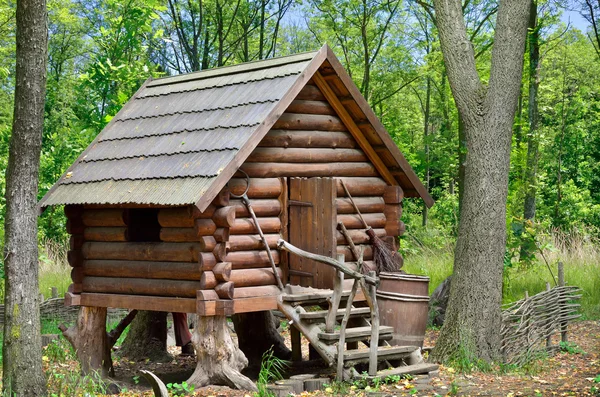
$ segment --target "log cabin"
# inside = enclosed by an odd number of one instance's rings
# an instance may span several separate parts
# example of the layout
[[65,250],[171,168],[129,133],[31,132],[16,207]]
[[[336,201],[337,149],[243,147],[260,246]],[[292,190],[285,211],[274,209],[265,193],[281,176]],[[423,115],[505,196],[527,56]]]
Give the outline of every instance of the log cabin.
[[[354,259],[346,240],[336,228],[342,221],[356,246],[364,244],[364,260],[370,260],[373,254],[364,226],[341,185],[342,179],[368,224],[378,236],[395,245],[405,228],[401,218],[403,197],[422,198],[429,207],[433,204],[432,198],[329,47],[325,46],[318,51],[219,68],[171,77],[148,79],[40,201],[39,208],[64,205],[70,239],[69,263],[72,267],[72,284],[65,298],[68,305],[196,313],[201,317],[277,309],[277,275],[286,283],[317,288],[332,289],[336,271],[324,265],[277,250],[277,241],[281,238],[304,250],[331,257],[342,254],[349,263]],[[246,193],[271,251],[272,265],[251,215],[240,196]]]

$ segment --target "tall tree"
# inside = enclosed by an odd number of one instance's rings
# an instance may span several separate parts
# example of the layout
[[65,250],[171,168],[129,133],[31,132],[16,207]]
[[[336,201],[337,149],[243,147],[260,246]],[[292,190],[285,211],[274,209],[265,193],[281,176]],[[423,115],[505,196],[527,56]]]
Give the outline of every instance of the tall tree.
[[529,0],[500,0],[496,22],[489,80],[487,85],[483,83],[477,70],[474,50],[467,33],[460,0],[434,0],[435,15],[448,76],[463,128],[467,147],[463,191],[457,244],[455,252],[454,271],[446,320],[433,354],[438,359],[458,358],[460,354],[468,354],[469,359],[476,358],[489,361],[500,359],[500,334],[503,262],[506,238],[506,207],[512,128],[519,95],[529,11]]
[[588,20],[591,25],[591,32],[588,33],[588,37],[594,48],[599,58],[600,58],[600,0],[581,0],[581,12],[584,18]]
[[21,0],[17,2],[16,23],[16,78],[13,125],[6,176],[5,260],[5,305],[3,363],[3,395],[40,396],[46,395],[46,384],[42,368],[38,281],[37,209],[36,211],[39,167],[42,135],[46,78],[47,40],[46,0]]

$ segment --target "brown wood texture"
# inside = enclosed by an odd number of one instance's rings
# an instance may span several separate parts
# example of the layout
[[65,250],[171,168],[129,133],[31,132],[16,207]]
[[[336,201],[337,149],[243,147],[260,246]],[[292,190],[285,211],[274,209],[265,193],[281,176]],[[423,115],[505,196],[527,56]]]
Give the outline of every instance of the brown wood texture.
[[158,296],[173,297],[192,298],[196,298],[196,290],[200,289],[200,281],[157,279],[135,278],[101,277],[86,276],[83,281],[83,292],[98,293],[108,293]]
[[[308,179],[290,178],[290,200],[294,200],[311,203],[312,207],[304,206],[291,206],[289,210],[289,242],[295,246],[310,252],[330,257],[336,254],[336,235],[337,215],[335,202],[336,198],[336,181],[332,178],[312,178]],[[335,270],[329,266],[304,258],[294,255],[289,255],[290,283],[318,288],[332,288]],[[313,277],[302,277],[293,272],[311,273]]]
[[217,246],[217,242],[215,238],[212,236],[199,236],[197,238],[200,246],[200,250],[203,252],[212,252],[215,248]]
[[[281,211],[281,204],[278,199],[251,199],[251,204],[254,211],[257,217],[265,217],[278,216]],[[245,205],[241,201],[241,199],[233,199],[230,201],[230,205],[235,207],[236,218],[246,218],[251,217]]]
[[203,212],[199,212],[196,207],[189,206],[187,207],[165,208],[158,211],[158,222],[163,227],[193,227],[194,219],[199,218],[205,219],[208,218],[212,218],[214,212],[216,207],[211,205]]
[[67,260],[70,266],[73,267],[77,267],[82,266],[83,262],[83,255],[81,250],[69,250],[67,253]]
[[199,237],[194,228],[195,227],[162,227],[160,231],[160,237],[161,241],[166,242],[194,242],[199,240]]
[[[357,261],[353,254],[351,248],[347,245],[337,245],[337,254],[344,255],[345,261],[350,262]],[[362,246],[364,247],[363,258],[365,261],[373,259],[373,249],[372,245],[366,244]],[[360,250],[360,245],[356,247]]]
[[113,260],[85,260],[83,263],[83,271],[86,276],[134,278],[176,279],[181,280],[199,280],[201,275],[200,266],[197,262],[165,262],[143,261]]
[[[353,199],[361,213],[383,213],[386,208],[385,202],[382,197],[358,197]],[[342,197],[336,199],[336,206],[338,214],[352,214],[357,213],[349,198]]]
[[221,207],[216,209],[212,217],[213,221],[217,227],[233,227],[236,217],[236,211],[235,207],[231,206],[227,206],[225,207]]
[[[250,178],[250,185],[247,194],[250,199],[273,198],[277,198],[281,192],[282,187],[279,178]],[[242,195],[246,189],[247,183],[245,178],[231,178],[228,183],[229,190],[236,195]]]
[[300,91],[296,97],[296,100],[313,100],[324,101],[325,98],[321,91],[311,82],[310,84],[306,84]]
[[313,78],[316,84],[323,93],[329,103],[335,110],[341,121],[357,141],[359,145],[374,166],[386,182],[390,185],[396,185],[399,183],[390,172],[385,164],[374,150],[369,141],[357,125],[344,106],[320,73],[316,72]]
[[233,299],[234,293],[235,288],[233,282],[228,281],[230,282],[224,282],[219,284],[214,287],[214,290],[220,299]]
[[205,272],[203,273],[200,281],[203,289],[211,287],[206,287],[206,279],[214,278],[216,286],[216,282],[223,282],[230,281],[232,270],[232,266],[231,262],[218,262],[213,268],[213,272]]
[[[337,215],[337,222],[343,222],[347,229],[363,229],[365,228],[360,216],[352,214],[347,214],[343,215]],[[362,217],[367,224],[369,226],[375,229],[378,228],[385,228],[387,219],[383,213],[372,213],[370,214],[362,214]]]
[[[368,196],[383,196],[387,184],[383,179],[376,177],[348,177],[346,178],[337,178],[344,181],[345,184],[353,198],[355,197]],[[337,197],[341,198],[346,196],[346,194],[339,180],[337,182]]]
[[153,243],[123,242],[85,242],[82,247],[82,254],[85,259],[124,260],[151,261],[195,262],[198,262],[198,255],[200,247],[198,243],[165,243],[167,242]]
[[[230,192],[229,187],[225,186],[218,192],[213,200],[212,199],[211,205],[217,207],[228,206],[229,204],[230,196]],[[206,212],[210,206],[210,205],[206,207],[206,209],[201,212]],[[196,209],[199,213],[200,211],[198,207],[197,206]]]
[[128,236],[127,227],[85,227],[83,235],[85,241],[124,242],[128,240]]
[[[369,237],[364,230],[356,229],[349,229],[348,233],[352,240],[356,244],[366,244],[370,243]],[[343,245],[347,244],[345,237],[338,231],[336,234],[337,242],[339,245]],[[381,238],[386,237],[387,233],[385,229],[374,229],[375,235]]]
[[69,238],[69,250],[80,250],[83,243],[84,243],[84,239],[83,235],[79,234],[77,235],[71,235]]
[[[249,234],[251,235],[232,235],[229,240],[231,252],[236,251],[259,250],[264,248],[263,243],[259,235]],[[270,248],[275,249],[277,244],[277,240],[280,238],[280,234],[265,234],[265,237]]]
[[295,148],[344,148],[348,149],[357,148],[358,144],[349,132],[341,131],[325,131],[303,130],[280,130],[272,129],[263,139],[258,147],[272,147]]
[[335,110],[331,107],[327,101],[307,100],[294,100],[288,107],[286,110],[286,113],[296,113],[313,114],[332,115],[336,115]]
[[[268,286],[244,287],[234,289],[234,299],[257,297],[270,297],[268,296],[276,297],[281,293],[278,287],[274,285],[270,285]],[[202,294],[204,300],[216,300],[220,298],[213,288],[207,290],[200,290],[197,292]]]
[[82,214],[82,222],[87,227],[112,227],[127,226],[127,212],[123,209],[85,209]]
[[[288,208],[289,202],[289,193],[288,178],[280,178],[282,185],[282,192],[278,199],[282,210],[279,215],[279,217],[282,227],[280,234],[281,238],[287,241],[289,238],[289,212]],[[280,251],[280,261],[279,266],[282,271],[280,278],[283,285],[287,284],[289,280],[289,257],[288,252]]]
[[291,113],[283,113],[275,123],[272,128],[277,129],[304,130],[335,131],[348,131],[341,119],[335,116],[326,115]]
[[315,148],[311,147],[303,148],[257,147],[248,158],[245,162],[257,163],[281,162],[294,163],[318,163],[341,162],[362,162],[368,160],[362,150],[357,149],[329,148]]
[[256,178],[286,177],[329,177],[333,176],[346,177],[377,177],[378,173],[374,166],[367,162],[353,162],[341,163],[245,163],[241,168],[251,177]]
[[404,194],[403,189],[399,186],[387,186],[385,189],[383,197],[386,204],[400,204],[404,198]]
[[[257,234],[258,232],[256,229],[254,222],[251,218],[237,218],[233,227],[230,228],[230,234],[232,235],[253,234]],[[281,222],[279,218],[275,217],[269,217],[267,218],[257,218],[259,224],[263,233],[266,234],[275,233],[279,233],[281,229]]]
[[[204,272],[200,280],[201,288],[204,289],[209,289],[213,288],[223,281],[230,281],[234,284],[236,288],[241,287],[247,287],[269,285],[276,285],[277,283],[272,270],[270,267],[266,268],[247,269],[235,270],[230,270],[230,275],[228,280],[218,280],[217,276],[214,272],[219,264],[216,265],[212,272]],[[282,270],[278,269],[280,276]]]
[[85,226],[82,221],[81,218],[69,218],[66,222],[66,230],[68,234],[74,235],[83,234]]
[[215,245],[214,249],[212,251],[213,254],[217,260],[217,262],[221,262],[226,260],[225,259],[227,255],[229,244],[228,242],[223,242]]
[[168,312],[194,313],[196,309],[196,299],[182,298],[164,297],[136,295],[118,294],[92,293],[81,293],[79,303],[83,306],[108,307],[161,311]]
[[388,236],[398,236],[402,235],[405,229],[404,223],[400,219],[402,212],[402,204],[386,204],[384,212],[386,217],[386,223],[385,228]]
[[[270,265],[270,262],[266,251],[262,250],[263,251],[245,251],[229,252],[224,260],[232,263],[233,269],[247,269],[264,267]],[[272,251],[273,259],[276,265],[279,264],[280,255],[278,251]]]
[[198,263],[199,263],[201,272],[202,271],[212,271],[217,262],[216,258],[215,257],[212,252],[210,253],[201,252],[199,255]]
[[[265,311],[277,309],[277,298],[275,294],[271,296],[265,296],[242,298],[235,298],[230,302],[233,302],[233,313],[241,313]],[[201,316],[213,316],[217,314],[216,303],[218,301],[214,300],[203,301],[197,300],[196,313]]]

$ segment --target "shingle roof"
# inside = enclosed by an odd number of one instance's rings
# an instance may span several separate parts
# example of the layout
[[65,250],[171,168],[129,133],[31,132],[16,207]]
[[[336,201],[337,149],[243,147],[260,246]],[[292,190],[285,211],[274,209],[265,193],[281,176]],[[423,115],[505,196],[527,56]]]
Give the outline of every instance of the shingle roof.
[[104,129],[37,205],[42,209],[50,205],[71,204],[108,204],[197,205],[202,212],[233,175],[317,70],[327,61],[333,68],[355,102],[372,125],[379,140],[388,150],[386,166],[398,168],[401,174],[400,185],[413,195],[421,196],[429,206],[433,201],[415,174],[326,44],[320,51],[219,68],[177,76],[147,81]]
[[174,205],[195,204],[223,169],[230,162],[297,80],[317,53],[302,54],[204,71],[148,81],[116,116],[40,203],[43,207],[60,204],[117,204],[128,203]]

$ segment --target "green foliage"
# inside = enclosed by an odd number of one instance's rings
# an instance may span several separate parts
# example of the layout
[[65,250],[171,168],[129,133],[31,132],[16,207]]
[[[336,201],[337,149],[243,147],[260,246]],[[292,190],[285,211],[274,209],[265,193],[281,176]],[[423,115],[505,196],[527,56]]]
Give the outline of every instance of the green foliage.
[[559,344],[560,350],[563,352],[571,354],[586,354],[586,352],[579,346],[576,343],[572,342],[566,342],[561,341]]
[[53,363],[67,363],[65,362],[76,360],[76,355],[73,347],[65,338],[61,336],[58,340],[51,341],[43,350],[43,359],[49,361]]
[[82,376],[77,368],[62,372],[53,367],[47,375],[49,377],[48,386],[49,397],[65,397],[79,395],[102,395],[106,394],[108,386],[99,374],[95,372],[89,375]]
[[267,384],[283,378],[283,372],[289,364],[287,361],[277,358],[279,357],[274,356],[273,347],[270,347],[262,356],[261,366],[256,384],[258,391],[253,394],[257,397],[268,397],[273,395],[267,388]]
[[600,374],[598,374],[593,380],[594,384],[591,388],[590,391],[593,396],[600,396]]
[[171,396],[186,396],[192,394],[194,391],[195,387],[192,385],[187,384],[187,382],[182,382],[181,384],[177,383],[168,383],[166,386]]

